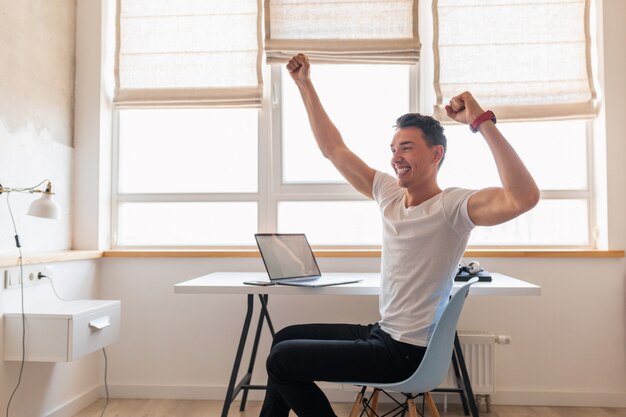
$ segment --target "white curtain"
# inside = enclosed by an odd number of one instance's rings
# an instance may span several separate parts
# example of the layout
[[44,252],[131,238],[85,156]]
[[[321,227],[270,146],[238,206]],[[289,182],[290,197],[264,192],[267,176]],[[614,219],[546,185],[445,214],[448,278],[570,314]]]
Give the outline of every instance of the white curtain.
[[433,0],[434,24],[435,88],[437,99],[434,115],[442,120],[446,120],[444,107],[454,95],[467,90],[473,93],[483,108],[494,110],[499,120],[517,120],[592,117],[597,113],[596,94],[592,82],[589,18],[590,8],[589,0],[550,0],[534,1],[512,0]]
[[262,93],[261,79],[261,5],[259,0],[118,0],[115,104],[119,107],[233,106],[260,107]]
[[265,48],[268,62],[284,62],[298,52],[307,53],[314,61],[321,62],[382,63],[418,63],[420,46],[417,23],[417,0],[265,0]]

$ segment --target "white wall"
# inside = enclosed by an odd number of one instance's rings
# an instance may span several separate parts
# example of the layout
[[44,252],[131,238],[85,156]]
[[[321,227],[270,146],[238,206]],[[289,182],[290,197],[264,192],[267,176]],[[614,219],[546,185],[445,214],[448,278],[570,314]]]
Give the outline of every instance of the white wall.
[[31,203],[42,194],[13,193],[0,195],[0,256],[18,256],[14,238],[15,234],[7,203],[9,199],[23,251],[27,253],[46,251],[69,249],[71,245],[70,227],[71,217],[70,205],[72,194],[71,183],[73,151],[71,147],[52,140],[47,130],[37,131],[34,125],[28,121],[11,131],[4,122],[0,113],[0,184],[6,187],[15,188],[31,187],[48,178],[53,182],[54,200],[61,206],[60,220],[54,221],[25,215]]
[[74,86],[75,16],[75,0],[57,0],[53,2],[41,0],[23,0],[18,3],[4,2],[0,4],[0,42],[3,58],[0,62],[0,89],[2,96],[0,103],[0,115],[9,131],[19,131],[26,125],[32,125],[37,132],[46,132],[51,139],[68,146],[72,146]]
[[[459,327],[465,330],[483,330],[511,336],[511,345],[497,346],[497,395],[493,398],[495,403],[565,405],[626,406],[626,327],[624,273],[624,261],[620,259],[591,260],[517,259],[481,259],[482,263],[492,269],[524,279],[542,286],[541,297],[472,297],[468,301]],[[111,365],[109,379],[115,397],[222,399],[224,394],[245,313],[246,296],[192,295],[175,295],[172,288],[175,283],[218,270],[263,271],[260,259],[105,259],[101,260],[102,298],[121,298],[123,307],[122,339],[110,348]],[[271,297],[270,310],[276,328],[298,322],[372,322],[378,318],[376,297]],[[320,267],[326,271],[378,271],[377,259],[354,259],[346,260],[322,258]],[[265,378],[264,363],[269,343],[269,332],[265,331],[256,366],[254,382],[263,383]],[[332,398],[348,400],[336,387]]]
[[608,244],[621,249],[626,248],[626,204],[624,200],[626,177],[626,168],[623,161],[626,154],[626,119],[623,114],[626,109],[626,80],[624,76],[626,72],[626,49],[623,44],[626,39],[626,29],[623,24],[626,17],[626,2],[615,0],[606,0],[601,3],[604,29],[602,39],[604,44],[599,76],[604,85],[604,105],[600,114],[601,120],[604,118],[606,135],[608,216]]
[[[21,0],[17,2],[0,2],[0,113],[0,183],[7,187],[19,188],[33,186],[45,178],[52,180],[57,201],[61,208],[61,220],[53,221],[30,217],[25,214],[34,197],[28,194],[10,193],[10,200],[24,255],[24,263],[30,263],[32,253],[67,250],[72,247],[71,234],[73,190],[73,147],[76,0]],[[99,397],[102,380],[100,356],[96,352],[71,363],[26,363],[21,383],[10,408],[10,417],[56,416],[70,416]],[[97,296],[97,261],[80,261],[55,264],[55,283],[60,296],[68,298],[92,298]],[[7,205],[7,195],[0,196],[0,258],[18,259],[14,238],[14,232]],[[11,393],[17,383],[20,363],[0,361],[0,407],[3,416]],[[20,290],[0,287],[0,341],[4,341],[4,312],[20,310]],[[52,303],[55,299],[49,283],[24,289],[25,306]],[[17,275],[18,267],[0,268],[0,278],[3,283],[5,269]],[[0,357],[3,357],[4,344],[0,342]]]
[[108,248],[110,216],[111,164],[112,95],[114,83],[113,79],[115,36],[115,1],[81,0],[77,2],[76,47],[76,101],[75,124],[75,152],[73,164],[75,169],[74,182],[75,194],[80,197],[73,200],[72,249],[92,249],[102,250]]
[[[33,187],[45,178],[52,180],[57,199],[63,208],[61,221],[51,222],[23,216],[34,196],[14,193],[10,198],[24,250],[31,252],[70,248],[70,218],[71,184],[73,124],[75,38],[75,5],[73,0],[61,0],[54,2],[29,0],[16,3],[10,2],[0,2],[0,48],[2,55],[0,62],[0,184],[12,188]],[[13,229],[4,195],[1,195],[0,212],[0,255],[14,252]]]

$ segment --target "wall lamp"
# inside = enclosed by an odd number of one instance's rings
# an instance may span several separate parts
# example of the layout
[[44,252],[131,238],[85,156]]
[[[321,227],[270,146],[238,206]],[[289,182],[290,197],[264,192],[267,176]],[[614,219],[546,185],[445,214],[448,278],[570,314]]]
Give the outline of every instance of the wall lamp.
[[[4,192],[8,193],[12,192],[29,193],[40,193],[42,194],[40,198],[32,202],[26,214],[37,217],[52,219],[58,219],[60,211],[58,204],[52,200],[52,196],[55,194],[52,191],[52,185],[50,180],[44,180],[35,186],[27,188],[15,188],[3,187],[0,183],[0,195]],[[45,183],[45,189],[43,186]]]

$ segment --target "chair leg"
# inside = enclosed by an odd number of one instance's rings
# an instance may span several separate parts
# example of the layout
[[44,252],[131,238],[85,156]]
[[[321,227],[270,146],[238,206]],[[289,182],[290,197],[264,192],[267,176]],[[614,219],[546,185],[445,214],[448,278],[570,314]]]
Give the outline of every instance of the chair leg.
[[372,396],[369,401],[369,408],[367,412],[368,416],[372,417],[376,416],[376,412],[377,406],[380,390],[376,389],[374,389]]
[[425,393],[424,396],[425,402],[431,416],[434,417],[440,417],[438,411],[430,393]]
[[418,417],[418,416],[414,399],[410,398],[407,398],[407,402],[409,417]]
[[354,403],[351,411],[349,417],[357,417],[359,416],[362,405],[364,394],[367,387],[363,387],[359,393],[358,393]]

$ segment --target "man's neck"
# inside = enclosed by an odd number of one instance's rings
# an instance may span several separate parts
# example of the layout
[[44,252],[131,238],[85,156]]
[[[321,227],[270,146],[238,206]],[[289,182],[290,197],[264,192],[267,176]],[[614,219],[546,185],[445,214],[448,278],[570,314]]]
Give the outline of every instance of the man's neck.
[[405,192],[405,204],[407,208],[413,206],[417,206],[437,195],[442,192],[437,183],[433,183],[428,186],[423,186],[419,188],[415,189],[407,189]]

